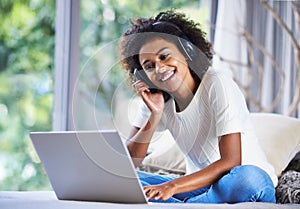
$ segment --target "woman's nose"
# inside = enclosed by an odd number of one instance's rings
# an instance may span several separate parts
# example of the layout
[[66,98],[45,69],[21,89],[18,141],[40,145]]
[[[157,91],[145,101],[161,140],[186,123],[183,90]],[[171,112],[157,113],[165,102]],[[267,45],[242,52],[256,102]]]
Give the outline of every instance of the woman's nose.
[[156,65],[156,72],[157,74],[161,74],[165,72],[166,71],[165,66],[163,63],[159,62],[157,62]]

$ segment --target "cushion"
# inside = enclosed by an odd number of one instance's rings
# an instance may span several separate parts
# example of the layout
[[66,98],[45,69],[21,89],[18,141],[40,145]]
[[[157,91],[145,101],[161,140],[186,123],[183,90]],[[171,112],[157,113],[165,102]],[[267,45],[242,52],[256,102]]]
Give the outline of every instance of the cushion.
[[162,170],[167,174],[171,173],[180,174],[184,174],[186,170],[184,157],[181,151],[175,142],[170,132],[169,131],[165,131],[159,133],[155,135],[149,147],[150,153],[151,154],[147,155],[143,161],[142,166],[145,166],[153,168],[158,170]]
[[277,176],[279,176],[291,160],[300,149],[300,120],[295,118],[290,117],[277,114],[267,113],[251,113],[251,118],[253,122],[254,127],[256,131],[258,139],[265,153],[268,160],[274,167]]
[[276,188],[276,197],[277,203],[283,203],[281,204],[288,203],[293,203],[300,204],[300,152],[298,152],[294,158],[291,161],[282,173],[279,179],[278,184]]
[[278,185],[276,188],[276,197],[277,203],[285,204],[286,203],[293,203],[300,204],[300,172],[290,170],[283,174],[279,179]]

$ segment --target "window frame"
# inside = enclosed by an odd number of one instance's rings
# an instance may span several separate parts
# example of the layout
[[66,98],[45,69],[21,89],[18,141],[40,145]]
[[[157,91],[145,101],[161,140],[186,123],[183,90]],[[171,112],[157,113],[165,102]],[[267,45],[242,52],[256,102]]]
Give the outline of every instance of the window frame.
[[53,119],[53,131],[65,131],[74,130],[72,111],[72,104],[75,87],[76,81],[79,73],[80,57],[79,37],[80,35],[80,0],[56,0],[55,46],[54,81],[55,85],[54,90]]

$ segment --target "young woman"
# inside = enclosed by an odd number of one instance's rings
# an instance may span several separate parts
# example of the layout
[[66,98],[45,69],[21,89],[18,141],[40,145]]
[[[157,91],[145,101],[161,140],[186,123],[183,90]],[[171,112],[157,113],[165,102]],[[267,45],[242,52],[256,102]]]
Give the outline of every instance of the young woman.
[[133,86],[144,102],[135,121],[130,137],[127,143],[128,149],[136,166],[144,159],[150,142],[155,131],[169,129],[180,148],[185,154],[187,165],[187,175],[178,178],[139,172],[139,176],[144,188],[144,192],[150,201],[172,202],[207,203],[231,203],[251,201],[275,202],[274,186],[277,178],[272,167],[267,161],[259,145],[249,118],[249,113],[243,95],[232,79],[224,74],[213,69],[210,65],[212,57],[211,44],[205,40],[204,35],[198,25],[181,13],[171,10],[159,14],[154,18],[139,18],[133,21],[131,28],[124,34],[120,43],[121,62],[133,82]]

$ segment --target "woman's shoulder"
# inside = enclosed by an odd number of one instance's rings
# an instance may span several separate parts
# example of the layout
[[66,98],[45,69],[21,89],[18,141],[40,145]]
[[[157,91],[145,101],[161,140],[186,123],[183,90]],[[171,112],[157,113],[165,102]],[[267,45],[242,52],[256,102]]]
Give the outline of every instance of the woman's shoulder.
[[216,68],[210,67],[205,74],[201,82],[207,87],[210,87],[215,85],[220,84],[226,85],[226,83],[231,82],[233,82],[233,76],[231,72],[226,70],[214,69]]
[[228,79],[232,79],[233,77],[233,75],[231,71],[230,70],[226,70],[218,69],[213,67],[209,67],[203,78],[204,79],[216,80],[220,78],[226,77]]

